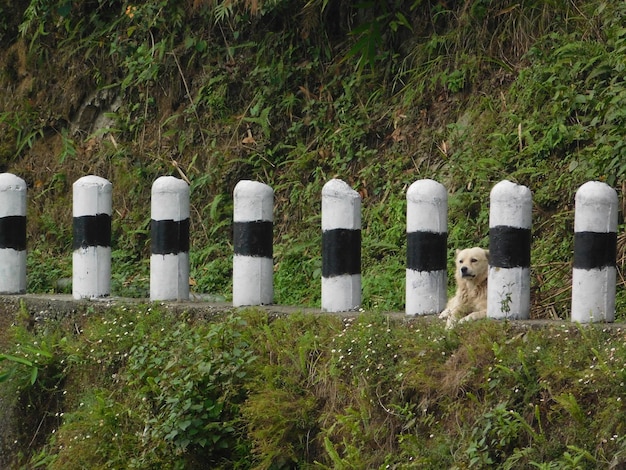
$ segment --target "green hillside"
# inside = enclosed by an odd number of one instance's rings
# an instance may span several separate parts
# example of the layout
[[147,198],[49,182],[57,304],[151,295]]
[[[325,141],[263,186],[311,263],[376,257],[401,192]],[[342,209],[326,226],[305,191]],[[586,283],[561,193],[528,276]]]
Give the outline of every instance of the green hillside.
[[[488,243],[488,195],[493,184],[505,178],[528,186],[533,192],[532,288],[534,317],[568,317],[573,230],[573,199],[576,189],[587,180],[603,180],[617,189],[624,214],[626,153],[622,137],[626,110],[624,5],[620,2],[576,1],[396,1],[372,2],[196,0],[125,3],[112,0],[9,2],[0,7],[0,90],[0,170],[19,174],[29,185],[29,291],[55,292],[59,279],[71,277],[71,183],[90,172],[109,179],[114,184],[113,271],[115,295],[144,297],[148,290],[149,228],[149,188],[156,177],[171,174],[190,181],[192,197],[192,284],[195,291],[230,299],[232,190],[241,178],[268,183],[276,191],[275,230],[275,301],[284,305],[320,305],[320,192],[324,183],[335,176],[346,181],[363,196],[363,302],[366,309],[403,310],[405,253],[405,191],[418,178],[434,178],[450,190],[449,249]],[[619,284],[624,287],[625,243],[622,214],[619,242]],[[626,298],[619,288],[618,311],[623,312]]]
[[[66,317],[15,302],[0,307],[0,463],[18,468],[81,469],[354,469],[465,468],[615,469],[626,468],[625,337],[621,324],[583,327],[569,323],[575,191],[588,180],[602,180],[618,190],[619,205],[617,321],[626,320],[626,144],[626,3],[594,0],[436,0],[161,0],[124,3],[117,0],[3,0],[0,9],[0,171],[18,174],[28,183],[28,291],[35,293],[64,292],[72,272],[72,182],[91,173],[113,182],[113,295],[146,298],[149,288],[150,186],[162,174],[184,178],[191,186],[191,289],[222,301],[232,299],[232,189],[242,178],[264,182],[275,188],[275,303],[303,307],[320,305],[321,273],[320,189],[331,178],[341,178],[361,194],[363,202],[363,312],[348,317],[296,314],[283,317],[252,309],[203,318],[193,313],[173,314],[164,305],[135,303],[108,308],[98,303],[81,303]],[[406,252],[405,197],[408,186],[419,178],[433,178],[448,188],[450,271],[455,248],[488,244],[489,191],[504,178],[528,186],[533,192],[531,294],[533,319],[559,319],[533,327],[515,322],[474,322],[449,331],[434,317],[402,321],[386,312],[403,311]]]

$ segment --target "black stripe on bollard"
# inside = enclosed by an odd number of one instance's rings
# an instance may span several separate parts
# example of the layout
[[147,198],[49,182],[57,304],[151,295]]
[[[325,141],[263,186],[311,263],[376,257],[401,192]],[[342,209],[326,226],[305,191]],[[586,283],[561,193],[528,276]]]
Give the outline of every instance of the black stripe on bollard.
[[514,268],[519,267],[526,268],[530,267],[531,230],[506,226],[497,226],[489,228],[489,262],[490,266],[502,268]]
[[445,270],[447,267],[447,233],[438,233],[421,231],[407,233],[407,268],[416,271],[425,272]]
[[361,230],[339,229],[333,229],[322,232],[322,276],[327,278],[342,275],[352,275],[361,273]]
[[592,269],[599,269],[616,266],[617,233],[613,232],[607,232],[603,233],[595,232],[576,232],[574,235],[574,256],[573,267],[579,269],[591,270]]
[[244,256],[271,258],[273,257],[273,222],[260,220],[258,221],[238,222],[234,222],[233,227],[233,234],[234,254]]
[[151,219],[151,253],[160,255],[184,253],[189,252],[189,219],[185,219],[180,221],[168,220],[157,220]]
[[26,216],[7,216],[0,218],[0,249],[12,249],[18,251],[22,251],[26,249]]
[[73,250],[92,246],[111,247],[111,216],[107,214],[98,214],[96,215],[86,215],[73,218]]

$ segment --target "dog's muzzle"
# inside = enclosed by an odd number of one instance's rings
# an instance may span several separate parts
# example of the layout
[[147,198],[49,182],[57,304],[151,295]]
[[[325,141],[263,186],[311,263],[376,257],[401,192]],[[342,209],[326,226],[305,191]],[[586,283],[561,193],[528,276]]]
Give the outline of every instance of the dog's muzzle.
[[467,267],[462,267],[460,270],[462,279],[463,278],[468,278],[466,277],[473,278],[476,276],[474,274],[469,271]]

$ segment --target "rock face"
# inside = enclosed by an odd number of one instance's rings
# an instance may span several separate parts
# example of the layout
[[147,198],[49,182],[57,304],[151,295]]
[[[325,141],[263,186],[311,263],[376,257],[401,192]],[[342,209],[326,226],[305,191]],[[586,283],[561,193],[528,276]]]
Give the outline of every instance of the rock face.
[[71,133],[73,136],[80,135],[89,135],[101,129],[105,129],[111,127],[114,121],[106,114],[115,112],[120,108],[122,101],[120,96],[112,89],[103,89],[90,94],[82,103],[71,120]]

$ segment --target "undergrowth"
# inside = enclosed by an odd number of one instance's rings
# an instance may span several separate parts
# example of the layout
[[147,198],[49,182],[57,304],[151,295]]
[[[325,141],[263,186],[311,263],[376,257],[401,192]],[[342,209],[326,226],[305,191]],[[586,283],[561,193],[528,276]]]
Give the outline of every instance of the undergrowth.
[[253,309],[223,314],[209,322],[191,314],[178,316],[155,304],[111,308],[103,313],[85,312],[69,322],[39,321],[33,326],[25,307],[3,338],[10,346],[2,352],[1,399],[21,410],[20,451],[14,468],[359,468],[599,468],[626,462],[626,430],[623,424],[626,340],[621,328],[582,327],[564,323],[533,329],[506,322],[479,321],[448,332],[440,322],[425,318],[408,321],[374,313],[348,317],[296,314],[278,318]]
[[[442,2],[426,0],[380,2],[267,0],[263,1],[144,1],[129,3],[112,0],[73,3],[62,0],[32,0],[1,7],[0,38],[5,46],[1,55],[0,86],[11,91],[0,98],[0,169],[18,174],[28,183],[29,292],[66,292],[71,274],[71,182],[92,172],[113,182],[113,295],[143,298],[148,290],[149,226],[149,188],[158,175],[171,174],[185,179],[191,186],[191,290],[229,301],[232,295],[232,190],[241,178],[261,181],[275,188],[275,303],[320,306],[320,194],[323,184],[335,176],[345,180],[363,197],[363,308],[401,311],[404,303],[403,272],[405,261],[405,191],[414,180],[427,177],[440,181],[449,189],[449,249],[488,244],[488,205],[490,188],[504,178],[529,186],[533,194],[532,317],[565,319],[569,315],[574,192],[586,180],[604,180],[618,191],[623,214],[625,164],[620,132],[624,113],[623,20],[626,10],[622,3],[595,0]],[[626,243],[622,213],[618,246],[618,283],[623,288]],[[617,317],[623,316],[626,290],[618,287]]]
[[[626,304],[624,219],[626,167],[621,132],[624,122],[624,3],[595,0],[441,2],[433,0],[369,2],[310,0],[214,1],[23,0],[0,6],[0,149],[0,170],[16,173],[28,183],[28,291],[69,293],[71,273],[71,182],[91,172],[113,181],[112,294],[142,298],[149,291],[149,188],[158,175],[171,174],[189,181],[191,192],[191,286],[195,292],[230,301],[232,286],[232,190],[241,178],[261,181],[275,188],[274,263],[275,303],[319,307],[321,267],[320,195],[323,184],[335,176],[348,182],[363,198],[363,309],[369,312],[404,310],[405,191],[416,178],[432,178],[447,186],[449,197],[449,249],[488,244],[489,190],[504,178],[529,186],[533,194],[532,317],[565,319],[569,316],[574,193],[586,180],[603,180],[616,189],[620,199],[617,319],[623,319]],[[626,462],[623,398],[626,344],[623,330],[555,323],[537,331],[511,323],[482,321],[447,332],[439,322],[420,319],[401,321],[376,312],[347,317],[294,315],[276,318],[252,309],[205,321],[190,314],[177,317],[158,305],[137,305],[81,314],[69,321],[41,321],[23,307],[12,326],[1,332],[0,404],[19,415],[15,468],[548,468],[553,469],[618,467]]]

